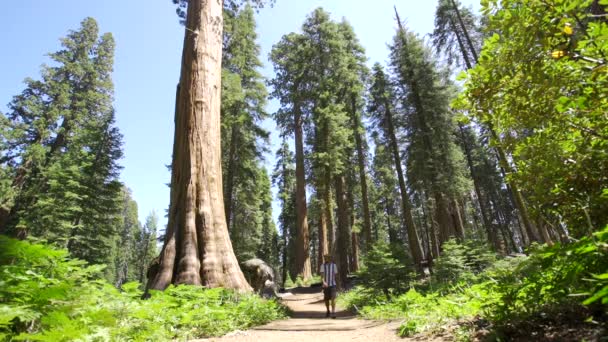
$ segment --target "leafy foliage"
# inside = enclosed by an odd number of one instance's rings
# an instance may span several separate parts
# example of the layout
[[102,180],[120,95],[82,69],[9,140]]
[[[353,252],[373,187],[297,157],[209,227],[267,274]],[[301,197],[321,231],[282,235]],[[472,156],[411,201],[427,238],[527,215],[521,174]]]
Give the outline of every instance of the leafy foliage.
[[510,175],[526,191],[528,200],[536,216],[543,216],[553,225],[561,224],[559,217],[576,230],[571,231],[578,238],[608,223],[608,200],[602,193],[608,187],[606,147],[608,143],[608,126],[605,114],[607,103],[605,95],[608,80],[605,57],[608,52],[608,23],[600,17],[592,17],[589,9],[593,1],[562,1],[556,2],[521,0],[504,1],[483,1],[483,12],[489,16],[487,31],[492,35],[485,40],[478,65],[466,75],[465,91],[457,105],[467,111],[482,123],[495,129],[494,144],[500,144],[512,155],[517,171]]
[[207,289],[191,286],[172,286],[163,292],[154,292],[149,300],[143,301],[139,299],[142,293],[137,282],[127,283],[119,290],[103,280],[98,280],[104,266],[87,266],[86,262],[69,258],[67,251],[52,249],[41,244],[14,240],[0,235],[0,338],[12,340],[62,341],[75,340],[119,340],[152,341],[215,336],[237,329],[242,329],[283,317],[285,312],[276,302],[263,300],[255,296],[238,294],[221,288]]

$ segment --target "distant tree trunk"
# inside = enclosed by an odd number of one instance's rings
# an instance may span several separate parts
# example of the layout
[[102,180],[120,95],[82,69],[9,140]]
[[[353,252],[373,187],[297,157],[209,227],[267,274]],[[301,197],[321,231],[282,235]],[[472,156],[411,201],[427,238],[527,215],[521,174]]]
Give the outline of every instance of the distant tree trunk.
[[449,211],[447,202],[443,194],[436,190],[434,194],[435,204],[435,215],[439,228],[439,248],[448,240],[452,237],[456,236],[453,223]]
[[411,204],[408,196],[404,177],[401,163],[401,159],[396,139],[392,117],[388,104],[387,102],[385,105],[385,112],[390,143],[395,165],[397,172],[401,198],[402,209],[406,226],[410,250],[416,266],[420,271],[424,257],[418,235],[411,212]]
[[221,1],[206,1],[198,0],[189,2],[186,25],[175,126],[169,217],[164,246],[160,254],[160,262],[157,273],[150,279],[148,288],[162,290],[170,284],[188,284],[230,288],[242,291],[252,291],[245,279],[234,254],[227,227],[223,199],[220,134],[221,64],[223,20],[223,7]]
[[496,235],[491,226],[491,221],[488,217],[488,209],[487,204],[482,195],[481,188],[481,182],[477,173],[475,169],[472,157],[472,150],[467,141],[466,133],[469,128],[465,128],[462,124],[459,124],[459,128],[467,161],[473,182],[475,192],[479,206],[481,214],[482,221],[488,235],[488,239],[492,244],[497,251],[499,247],[496,243],[495,235]]
[[351,272],[356,272],[359,268],[359,238],[358,233],[354,231],[355,224],[356,218],[354,202],[353,187],[353,180],[356,178],[353,174],[350,178],[348,189],[349,188],[347,195],[348,199],[349,217],[349,225],[351,232],[351,239],[350,258],[349,263]]
[[239,135],[238,130],[238,124],[234,123],[231,128],[231,132],[229,152],[228,157],[228,168],[226,178],[226,183],[224,195],[224,199],[226,222],[226,226],[230,231],[231,225],[232,210],[234,187],[234,178],[235,176],[237,148]]
[[463,219],[461,207],[458,200],[456,199],[452,199],[451,204],[452,220],[457,237],[462,240],[465,238],[465,232]]
[[363,229],[365,241],[365,247],[366,251],[370,250],[373,241],[371,231],[371,218],[369,206],[366,171],[365,164],[366,166],[365,157],[360,129],[361,124],[356,109],[356,99],[353,97],[351,101],[351,115],[353,123],[353,130],[356,144],[359,174],[362,197],[363,215]]
[[391,219],[392,211],[389,205],[389,203],[387,199],[384,200],[385,204],[385,209],[387,222],[387,226],[389,242],[391,244],[400,242],[399,241],[396,231],[391,222]]
[[[514,182],[509,182],[510,188],[513,195],[514,202],[518,210],[527,235],[530,241],[531,242],[540,240],[530,219],[529,214],[522,195],[516,183]],[[499,157],[499,161],[501,165],[505,172],[510,174],[514,172],[513,171],[506,157],[504,150],[500,145],[500,140],[498,136],[492,127],[490,127],[491,132],[492,136],[498,143],[496,147]]]
[[351,231],[351,244],[352,248],[350,266],[350,271],[353,272],[357,272],[359,269],[359,238],[357,233],[353,231]]
[[319,217],[318,240],[318,247],[317,266],[317,270],[323,263],[323,256],[328,254],[327,231],[327,220],[323,202],[319,212]]
[[297,274],[306,280],[311,278],[311,264],[309,252],[309,231],[307,218],[306,185],[304,163],[303,130],[302,114],[300,110],[299,105],[295,105],[294,112],[296,162],[296,238],[295,265]]
[[475,48],[472,43],[472,41],[468,32],[465,25],[459,10],[454,0],[451,0],[452,5],[454,10],[457,15],[459,22],[468,45],[471,53],[476,63],[477,63],[478,59],[477,52]]
[[544,221],[543,223],[542,217],[537,220],[537,224],[536,226],[540,232],[543,242],[549,245],[553,245],[554,243],[551,237],[547,228],[547,226]]
[[347,276],[349,268],[348,255],[350,235],[349,230],[349,221],[347,204],[347,200],[345,192],[345,181],[343,175],[335,175],[335,185],[337,208],[338,221],[337,226],[337,253],[338,259],[339,287],[344,290],[346,284]]
[[333,208],[331,194],[331,173],[328,167],[325,173],[325,183],[327,187],[323,198],[327,229],[327,243],[328,253],[333,254],[334,250],[335,238],[335,234],[333,222]]

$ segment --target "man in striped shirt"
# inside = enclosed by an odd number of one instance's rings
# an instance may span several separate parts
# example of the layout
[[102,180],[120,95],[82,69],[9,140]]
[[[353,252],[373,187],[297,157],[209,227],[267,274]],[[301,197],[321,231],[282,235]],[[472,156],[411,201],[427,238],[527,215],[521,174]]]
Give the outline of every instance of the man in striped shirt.
[[322,277],[323,281],[323,287],[324,299],[327,311],[326,313],[326,317],[330,317],[330,313],[329,306],[331,300],[332,312],[332,318],[336,318],[335,313],[336,286],[337,267],[328,253],[324,257],[324,262],[321,266],[319,272]]

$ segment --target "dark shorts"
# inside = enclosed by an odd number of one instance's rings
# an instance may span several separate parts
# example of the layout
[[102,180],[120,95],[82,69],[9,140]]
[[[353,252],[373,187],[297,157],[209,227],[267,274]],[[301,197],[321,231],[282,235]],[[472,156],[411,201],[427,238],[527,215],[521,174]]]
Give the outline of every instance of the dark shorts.
[[336,296],[336,288],[335,286],[331,286],[323,289],[324,296],[324,300],[335,300]]

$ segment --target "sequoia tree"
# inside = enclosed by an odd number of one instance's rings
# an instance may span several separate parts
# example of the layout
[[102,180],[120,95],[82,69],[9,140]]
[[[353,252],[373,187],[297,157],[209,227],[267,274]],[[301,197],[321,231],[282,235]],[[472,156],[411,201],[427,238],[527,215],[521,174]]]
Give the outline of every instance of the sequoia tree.
[[169,284],[189,284],[231,288],[249,292],[251,288],[245,279],[234,254],[227,227],[223,200],[222,183],[220,129],[220,112],[222,57],[223,12],[222,2],[194,0],[187,3],[185,19],[185,34],[180,78],[176,101],[175,123],[169,216],[164,245],[160,254],[157,274],[151,279],[148,288],[164,290]]

